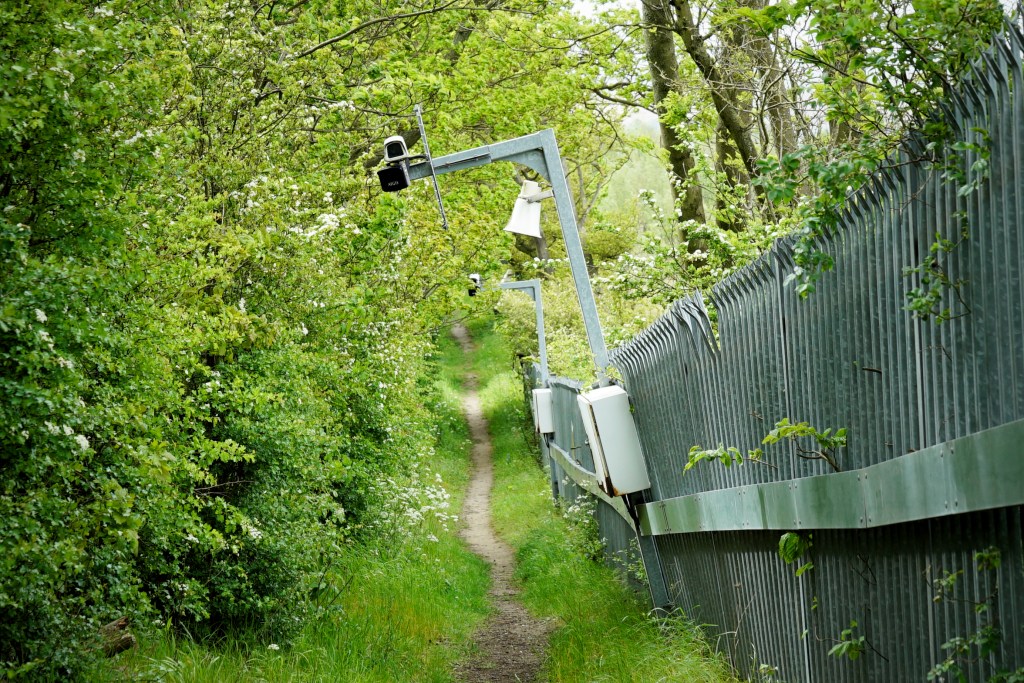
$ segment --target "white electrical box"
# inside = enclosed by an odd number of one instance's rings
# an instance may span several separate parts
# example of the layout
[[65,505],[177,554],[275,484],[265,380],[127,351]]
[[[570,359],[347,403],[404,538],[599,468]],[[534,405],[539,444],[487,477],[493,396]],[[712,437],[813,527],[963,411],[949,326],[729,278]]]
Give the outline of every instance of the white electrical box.
[[638,435],[626,391],[619,386],[608,386],[578,395],[578,402],[601,487],[609,496],[619,496],[651,488]]
[[534,389],[532,393],[532,404],[535,427],[536,431],[541,434],[547,434],[555,432],[553,421],[552,398],[552,389]]

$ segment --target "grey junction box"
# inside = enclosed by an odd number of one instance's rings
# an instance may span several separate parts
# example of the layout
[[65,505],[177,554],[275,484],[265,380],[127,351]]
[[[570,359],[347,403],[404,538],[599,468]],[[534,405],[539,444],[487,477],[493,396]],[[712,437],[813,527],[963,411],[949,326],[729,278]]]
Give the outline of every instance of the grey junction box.
[[541,434],[549,434],[555,431],[554,426],[552,406],[552,389],[541,388],[539,389],[534,389],[532,393],[532,404],[535,428],[535,431]]
[[595,465],[596,474],[602,489],[610,496],[619,496],[647,489],[651,486],[635,423],[631,411],[627,392],[619,386],[608,386],[580,394],[577,398]]

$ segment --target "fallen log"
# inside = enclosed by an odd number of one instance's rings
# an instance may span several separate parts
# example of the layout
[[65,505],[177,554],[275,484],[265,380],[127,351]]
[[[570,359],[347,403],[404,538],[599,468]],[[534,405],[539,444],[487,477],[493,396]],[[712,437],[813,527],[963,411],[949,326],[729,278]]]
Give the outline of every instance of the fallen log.
[[102,648],[104,653],[107,657],[111,657],[125,650],[135,647],[137,643],[135,636],[127,630],[129,625],[129,620],[127,616],[123,616],[99,628],[102,641]]

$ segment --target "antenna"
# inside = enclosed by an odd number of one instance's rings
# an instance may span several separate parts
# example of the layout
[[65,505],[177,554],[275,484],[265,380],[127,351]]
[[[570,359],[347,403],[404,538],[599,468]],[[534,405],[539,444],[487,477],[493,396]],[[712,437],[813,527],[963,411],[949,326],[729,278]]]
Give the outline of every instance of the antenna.
[[418,124],[427,164],[429,165],[430,175],[432,179],[436,198],[441,216],[442,220],[442,226],[446,231],[448,228],[448,224],[441,196],[425,130],[422,114],[422,109],[420,104],[416,104],[414,109]]

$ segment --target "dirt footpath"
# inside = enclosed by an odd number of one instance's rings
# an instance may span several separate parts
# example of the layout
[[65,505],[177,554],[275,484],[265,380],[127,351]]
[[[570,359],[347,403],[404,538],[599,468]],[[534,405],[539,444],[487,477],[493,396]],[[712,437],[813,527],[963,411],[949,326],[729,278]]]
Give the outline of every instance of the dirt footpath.
[[[462,513],[464,524],[461,534],[471,550],[491,564],[492,587],[490,591],[491,601],[496,611],[473,636],[478,651],[473,658],[459,667],[456,673],[458,680],[468,683],[497,682],[538,682],[548,640],[548,627],[546,623],[531,616],[515,598],[518,592],[513,583],[514,557],[511,548],[497,538],[491,526],[490,505],[493,480],[492,447],[477,392],[477,377],[470,373],[465,377],[463,404],[473,442],[473,471]],[[473,346],[466,329],[460,325],[453,329],[453,334],[467,354],[472,352]]]

